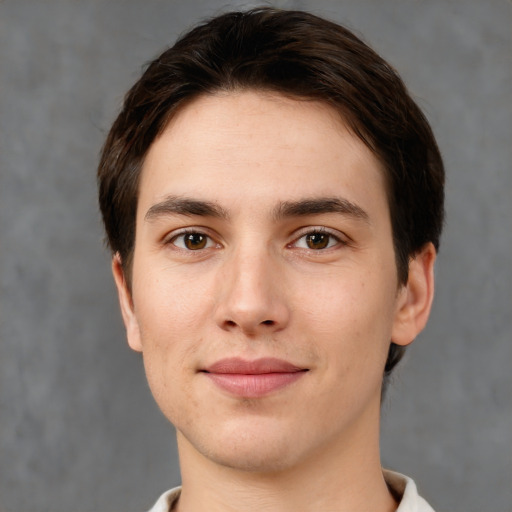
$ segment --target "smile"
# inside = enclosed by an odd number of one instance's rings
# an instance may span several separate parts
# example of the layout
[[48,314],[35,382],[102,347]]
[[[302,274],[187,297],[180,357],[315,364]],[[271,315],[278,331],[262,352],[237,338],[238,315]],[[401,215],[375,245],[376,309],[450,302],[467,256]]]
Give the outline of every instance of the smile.
[[309,371],[305,368],[301,368],[282,360],[271,358],[264,358],[252,361],[248,361],[238,358],[231,358],[221,360],[201,371],[218,387],[232,395],[245,398],[260,398],[287,386],[298,380]]

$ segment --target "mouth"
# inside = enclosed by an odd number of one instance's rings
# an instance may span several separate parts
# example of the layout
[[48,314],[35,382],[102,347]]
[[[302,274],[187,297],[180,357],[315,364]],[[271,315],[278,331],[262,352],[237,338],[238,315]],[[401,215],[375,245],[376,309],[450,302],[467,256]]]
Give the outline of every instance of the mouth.
[[205,369],[200,371],[218,387],[229,394],[239,397],[248,398],[259,398],[277,391],[297,381],[307,373],[310,369],[298,367],[286,361],[273,358],[263,358],[251,361],[244,360],[240,358],[226,358],[218,361]]

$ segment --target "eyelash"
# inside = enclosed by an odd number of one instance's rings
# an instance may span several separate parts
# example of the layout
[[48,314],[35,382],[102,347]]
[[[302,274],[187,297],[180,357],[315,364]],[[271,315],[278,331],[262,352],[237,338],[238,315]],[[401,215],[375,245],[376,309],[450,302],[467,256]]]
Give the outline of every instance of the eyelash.
[[203,237],[206,239],[206,243],[211,245],[197,249],[197,251],[211,248],[212,243],[219,246],[210,235],[199,229],[186,229],[172,235],[172,236],[163,242],[167,245],[170,244],[183,251],[195,252],[194,250],[189,248],[184,247],[180,247],[175,243],[180,237],[183,241],[183,245],[185,245],[187,240],[184,238],[188,235],[198,235]]
[[[315,227],[313,228],[308,228],[304,231],[297,238],[285,246],[291,248],[296,247],[297,249],[306,250],[314,252],[320,252],[331,249],[339,245],[346,245],[349,243],[341,239],[339,235],[335,234],[324,227]],[[179,250],[190,252],[197,252],[212,248],[213,244],[220,248],[220,244],[213,239],[209,234],[199,229],[187,229],[174,234],[166,240],[164,240],[165,245],[172,245]],[[326,246],[316,249],[309,247],[298,247],[297,245],[299,241],[313,235],[329,236]],[[186,235],[197,235],[205,238],[205,246],[194,249],[186,248]],[[182,247],[178,246],[175,242],[181,238],[183,241]]]
[[[347,245],[347,242],[342,239],[339,234],[336,234],[324,227],[315,227],[311,228],[308,228],[304,231],[292,242],[288,245],[289,247],[296,246],[299,241],[313,235],[320,235],[330,237],[326,247],[315,249],[308,247],[297,247],[297,248],[311,251],[316,252],[320,252],[328,250],[340,245]],[[331,244],[332,240],[335,242]]]

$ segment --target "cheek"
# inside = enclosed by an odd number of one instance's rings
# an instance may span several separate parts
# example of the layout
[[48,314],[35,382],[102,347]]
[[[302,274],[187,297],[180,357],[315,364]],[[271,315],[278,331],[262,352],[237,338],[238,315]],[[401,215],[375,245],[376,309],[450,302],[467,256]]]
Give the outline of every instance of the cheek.
[[[195,371],[196,354],[204,341],[201,330],[205,323],[205,317],[208,306],[204,295],[194,288],[193,283],[186,280],[171,280],[167,282],[161,279],[154,279],[151,275],[145,274],[143,283],[139,286],[134,283],[134,307],[139,325],[142,347],[142,353],[147,379],[156,400],[166,415],[180,397],[190,401],[187,380]],[[180,409],[178,403],[176,409]]]
[[197,358],[198,347],[202,342],[201,338],[191,331],[189,322],[182,317],[175,321],[168,315],[164,320],[160,316],[149,324],[150,328],[142,328],[141,332],[142,346],[142,355],[147,381],[156,402],[166,417],[176,424],[180,424],[187,420],[183,416],[183,411],[196,406],[194,396],[189,385],[190,381],[196,370],[194,363]]
[[[139,321],[142,337],[150,339],[152,344],[164,344],[170,342],[176,337],[185,336],[195,329],[208,308],[209,297],[204,280],[176,269],[162,267],[144,272],[140,283],[134,282],[134,302],[135,312]],[[152,267],[148,264],[147,269]]]
[[301,294],[302,312],[299,316],[301,324],[300,328],[316,339],[317,346],[326,352],[326,360],[334,365],[343,367],[348,371],[364,367],[372,361],[379,365],[386,356],[391,336],[395,296],[395,284],[390,280],[386,283],[380,276],[388,274],[368,272],[364,274],[341,277],[333,276],[308,288],[315,291]]

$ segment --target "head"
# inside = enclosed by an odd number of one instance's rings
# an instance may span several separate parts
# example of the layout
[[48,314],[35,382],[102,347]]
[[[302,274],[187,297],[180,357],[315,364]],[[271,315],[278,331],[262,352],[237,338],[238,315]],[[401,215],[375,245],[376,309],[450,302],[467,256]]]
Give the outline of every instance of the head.
[[[136,231],[136,219],[142,171],[150,148],[177,114],[197,99],[211,95],[249,91],[277,94],[290,99],[318,102],[330,108],[344,124],[371,152],[381,165],[390,217],[398,287],[407,283],[410,261],[430,242],[437,251],[443,220],[443,201],[444,171],[440,154],[428,122],[408,93],[400,77],[384,60],[351,32],[336,24],[304,12],[264,8],[243,12],[234,12],[219,16],[191,30],[149,65],[141,78],[126,95],[123,109],[114,123],[104,146],[98,172],[100,205],[110,248],[120,259],[126,280],[130,286]],[[391,342],[384,372],[387,377],[403,355],[404,347]]]

